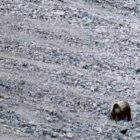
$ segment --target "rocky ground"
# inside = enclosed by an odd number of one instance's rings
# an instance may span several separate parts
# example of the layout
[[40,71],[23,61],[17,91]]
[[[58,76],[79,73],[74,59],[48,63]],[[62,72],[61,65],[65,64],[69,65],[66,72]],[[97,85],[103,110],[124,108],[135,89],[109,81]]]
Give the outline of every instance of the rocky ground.
[[[0,3],[0,140],[66,140],[70,139],[77,140],[140,140],[140,0],[127,0],[123,1],[113,0],[1,0]],[[132,122],[123,121],[115,122],[109,118],[109,109],[112,103],[120,100],[127,100],[130,104],[132,108]],[[126,136],[119,132],[124,129],[128,129]]]

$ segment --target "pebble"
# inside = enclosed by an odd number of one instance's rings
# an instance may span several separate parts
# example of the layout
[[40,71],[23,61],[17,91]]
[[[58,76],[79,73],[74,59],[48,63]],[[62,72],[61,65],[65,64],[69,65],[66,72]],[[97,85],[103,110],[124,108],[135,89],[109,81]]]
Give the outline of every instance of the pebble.
[[95,87],[91,86],[91,88],[90,88],[92,92],[97,92],[98,91],[98,87],[97,86]]
[[91,91],[93,92],[94,91],[94,87],[92,85],[91,87]]
[[73,139],[74,135],[70,132],[68,132],[67,134],[66,132],[66,137],[70,139]]
[[59,136],[57,132],[53,132],[51,135],[52,138],[57,138]]
[[99,132],[97,133],[102,133],[102,129],[100,127],[96,127],[96,130]]
[[137,69],[136,70],[136,74],[140,73],[140,68],[139,68]]
[[4,100],[4,96],[0,95],[0,101],[3,101]]

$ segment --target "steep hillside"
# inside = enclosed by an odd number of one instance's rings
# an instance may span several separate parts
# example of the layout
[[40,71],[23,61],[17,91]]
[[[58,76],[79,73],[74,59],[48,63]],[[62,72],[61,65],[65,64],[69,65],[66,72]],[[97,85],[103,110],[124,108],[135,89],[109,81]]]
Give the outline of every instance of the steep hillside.
[[[1,0],[0,3],[0,140],[66,140],[70,139],[79,140],[140,140],[140,48],[140,0],[127,0],[123,1],[113,0]],[[130,104],[132,108],[132,122],[122,121],[116,122],[109,119],[109,110],[112,103],[119,100],[127,100]],[[124,129],[128,129],[127,135],[124,135],[119,132]]]

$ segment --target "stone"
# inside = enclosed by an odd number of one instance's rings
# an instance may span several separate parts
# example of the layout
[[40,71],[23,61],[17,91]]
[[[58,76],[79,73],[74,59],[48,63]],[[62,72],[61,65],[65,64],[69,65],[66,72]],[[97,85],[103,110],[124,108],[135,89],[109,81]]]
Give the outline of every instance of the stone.
[[73,139],[74,135],[70,132],[68,132],[67,134],[66,132],[66,137],[70,139]]

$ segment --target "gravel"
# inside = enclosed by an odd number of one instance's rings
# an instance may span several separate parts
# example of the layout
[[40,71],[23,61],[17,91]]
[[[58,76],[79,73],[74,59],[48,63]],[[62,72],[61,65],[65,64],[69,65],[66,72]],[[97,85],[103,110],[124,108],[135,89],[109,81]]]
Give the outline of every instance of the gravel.
[[[47,140],[67,140],[71,139],[78,140],[89,140],[93,139],[108,140],[136,140],[140,139],[140,85],[140,4],[139,0],[120,1],[116,0],[24,0],[2,0],[0,3],[0,91],[0,139],[3,140]],[[128,122],[124,120],[116,122],[109,118],[109,110],[112,104],[119,100],[125,100],[130,103],[132,110],[132,121]],[[127,129],[125,136],[119,131]]]

